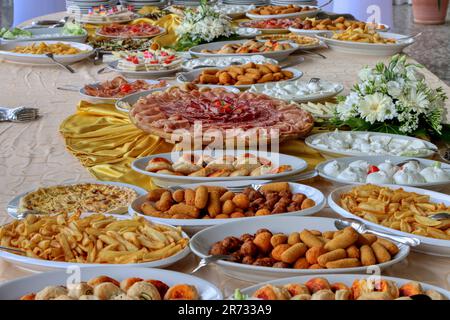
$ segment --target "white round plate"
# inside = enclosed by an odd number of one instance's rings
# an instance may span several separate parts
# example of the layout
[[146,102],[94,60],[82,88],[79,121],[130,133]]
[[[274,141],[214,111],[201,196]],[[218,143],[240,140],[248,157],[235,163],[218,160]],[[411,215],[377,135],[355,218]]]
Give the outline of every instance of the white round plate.
[[165,187],[192,183],[208,183],[211,181],[227,181],[250,180],[269,180],[278,179],[300,173],[307,168],[307,164],[303,159],[288,155],[272,152],[236,150],[214,150],[214,153],[207,150],[195,150],[189,153],[200,155],[206,154],[215,157],[219,157],[223,155],[227,155],[238,156],[246,153],[250,153],[269,159],[273,162],[275,167],[282,165],[291,165],[293,170],[277,174],[269,174],[258,176],[217,177],[203,177],[177,176],[154,173],[144,170],[150,160],[154,158],[164,158],[174,162],[182,155],[179,153],[163,153],[137,159],[131,165],[132,169],[142,174],[150,176],[155,183],[159,185],[164,185]]
[[[450,240],[444,240],[421,236],[404,232],[390,228],[371,222],[349,212],[340,206],[340,195],[348,192],[355,186],[346,186],[335,189],[329,196],[328,203],[332,210],[344,217],[356,219],[366,224],[369,228],[397,235],[416,238],[421,241],[420,245],[412,248],[412,250],[426,254],[439,256],[450,257]],[[391,185],[385,185],[392,189],[397,189],[401,188],[407,192],[413,192],[424,195],[430,195],[430,202],[443,203],[447,206],[450,206],[450,196],[446,194],[436,192],[428,190],[411,187]]]
[[15,53],[10,51],[19,46],[26,46],[43,42],[50,44],[63,43],[79,49],[85,52],[79,53],[80,54],[62,55],[54,55],[54,58],[59,62],[65,64],[69,64],[77,62],[85,59],[92,55],[94,50],[90,45],[75,42],[57,41],[18,41],[0,45],[0,59],[3,59],[7,61],[29,64],[57,65],[49,59],[46,55],[42,54],[31,54]]
[[96,36],[113,39],[129,39],[127,38],[136,39],[149,39],[157,36],[162,35],[166,33],[166,29],[161,27],[157,27],[159,28],[159,32],[155,34],[151,35],[141,36],[119,36],[105,35],[101,33],[100,32],[100,28],[98,29],[96,29]]
[[[240,237],[244,233],[254,234],[258,229],[267,228],[273,233],[283,233],[288,234],[294,232],[298,232],[304,229],[310,229],[322,231],[331,231],[336,230],[334,223],[335,219],[316,217],[278,216],[259,217],[251,220],[237,221],[209,228],[198,233],[192,237],[190,244],[192,252],[201,258],[209,255],[209,250],[215,242],[220,241],[229,236]],[[338,272],[343,273],[366,273],[367,267],[360,267],[336,269],[306,269],[276,268],[250,265],[222,260],[215,262],[221,266],[224,272],[232,277],[254,282],[265,281],[278,278],[291,277],[297,275],[320,275],[334,273]],[[410,248],[407,245],[397,244],[400,250],[398,254],[390,261],[377,265],[380,269],[384,269],[405,259],[409,253]]]
[[[137,194],[139,196],[145,195],[147,192],[146,190],[141,188],[134,185],[124,183],[116,182],[96,181],[94,182],[82,182],[66,183],[62,183],[58,185],[62,185],[60,186],[78,184],[91,183],[109,185],[128,188],[133,189]],[[17,219],[19,205],[20,199],[29,193],[34,191],[37,189],[34,189],[27,192],[18,195],[11,200],[9,202],[7,206],[7,212],[10,217]],[[110,214],[116,216],[124,216],[124,214]],[[41,186],[44,187],[50,187],[48,186]]]
[[[207,65],[207,68],[225,68],[231,65],[232,62],[240,63],[241,64],[245,64],[250,62],[259,63],[265,63],[278,64],[278,61],[273,59],[268,58],[261,56],[258,55],[254,56],[247,56],[249,57],[240,56],[223,58],[217,57],[200,58],[184,61],[182,64],[183,70],[188,71],[194,71],[193,67],[197,65]],[[217,63],[225,63],[222,65],[217,65]],[[194,61],[196,64],[192,64]]]
[[108,68],[122,75],[127,78],[136,79],[145,79],[157,77],[165,76],[178,72],[182,70],[182,68],[181,64],[178,66],[172,69],[154,70],[149,71],[145,70],[146,71],[140,71],[126,70],[117,68],[118,62],[116,59],[115,61],[109,62],[107,65]]
[[[105,275],[114,279],[120,282],[125,279],[138,277],[145,280],[150,279],[159,280],[171,287],[177,284],[187,284],[195,286],[199,293],[201,300],[219,300],[223,299],[222,294],[218,288],[209,282],[194,276],[178,272],[166,270],[136,267],[129,267],[125,268],[104,266],[95,268],[83,269],[80,273],[80,281],[85,282],[96,277]],[[31,293],[36,293],[48,286],[58,286],[56,285],[66,286],[69,277],[73,277],[73,273],[67,273],[67,270],[42,273],[5,282],[0,285],[0,300],[17,300],[22,296]]]
[[[185,258],[190,252],[189,246],[186,246],[185,248],[174,255],[163,259],[148,262],[124,264],[87,263],[78,263],[70,262],[52,261],[41,259],[24,256],[0,250],[0,258],[1,258],[19,267],[38,272],[61,269],[65,270],[70,267],[77,267],[81,269],[88,269],[94,267],[114,266],[118,268],[126,270],[133,267],[160,268],[165,268]],[[119,220],[130,219],[130,216],[114,216]],[[183,238],[189,239],[188,235],[183,231],[182,234]],[[165,223],[155,221],[154,223],[163,225],[172,226]]]
[[[197,69],[192,71],[183,73],[177,76],[177,81],[180,83],[186,83],[192,82],[197,79],[200,74],[202,73],[203,69]],[[277,83],[293,81],[298,79],[303,76],[303,72],[299,70],[292,68],[286,68],[282,71],[289,71],[293,73],[293,78],[286,80],[279,81],[275,82],[266,82],[269,83]],[[247,89],[253,86],[262,86],[267,83],[260,83],[262,84],[244,85],[230,85],[228,86],[240,89]],[[205,84],[195,84],[199,87],[224,87],[223,85]],[[182,78],[183,77],[188,81],[183,81]],[[220,67],[216,69],[221,69]]]
[[[167,88],[171,86],[170,85],[161,88],[157,88],[149,90],[138,92],[119,99],[115,102],[115,106],[117,110],[128,113],[131,109],[134,104],[142,97],[145,97],[153,92],[166,90]],[[223,88],[227,91],[229,91],[235,93],[239,93],[240,91],[239,89],[231,87],[223,86]]]
[[[305,35],[314,36],[320,34],[326,34],[331,35],[334,33],[339,33],[344,31],[346,30],[318,30],[304,29],[300,29],[293,27],[289,27],[288,30],[293,33],[296,34],[301,35]],[[390,26],[383,24],[385,27],[385,29],[378,29],[375,31],[380,32],[386,32],[390,30]]]
[[[313,276],[298,276],[296,277],[284,278],[257,284],[240,290],[241,293],[249,296],[250,298],[254,293],[254,292],[263,286],[267,284],[278,286],[294,283],[303,284],[313,278]],[[351,288],[352,285],[355,280],[369,279],[374,279],[374,275],[354,274],[328,274],[326,275],[322,275],[319,277],[327,279],[330,284],[337,283],[342,283],[346,285]],[[399,287],[407,283],[412,281],[420,283],[421,286],[424,291],[430,290],[434,290],[440,293],[448,299],[450,299],[450,292],[439,287],[415,280],[411,280],[395,277],[381,276],[381,280],[387,280],[395,282]],[[231,296],[230,299],[234,299]]]
[[[329,175],[324,172],[324,167],[329,163],[333,161],[337,161],[341,166],[342,168],[346,168],[352,162],[359,160],[367,161],[369,164],[377,166],[387,160],[394,164],[402,162],[409,160],[415,160],[419,162],[422,166],[427,167],[431,166],[438,161],[418,158],[405,157],[389,156],[362,156],[360,157],[348,157],[325,161],[321,163],[316,166],[316,170],[318,171],[319,175],[329,180],[340,184],[353,185],[362,185],[367,183],[340,180],[336,177],[334,177]],[[450,184],[450,181],[443,181],[445,182],[440,182],[418,183],[406,186],[408,186],[429,189],[436,187],[442,187]],[[450,172],[450,164],[440,162],[442,169],[446,169]]]
[[85,29],[83,35],[77,35],[63,34],[63,27],[57,27],[55,28],[36,28],[28,29],[27,31],[31,32],[33,36],[27,37],[21,37],[14,39],[6,39],[0,38],[0,43],[8,43],[24,41],[65,41],[72,42],[85,43],[88,35],[87,31]]
[[[320,152],[326,159],[343,157],[350,156],[363,156],[380,155],[378,154],[373,154],[356,151],[343,151],[331,150],[331,149],[314,145],[312,142],[315,138],[322,136],[326,137],[327,135],[334,134],[334,132],[326,132],[324,133],[320,133],[308,136],[305,140],[306,145]],[[420,141],[424,143],[427,146],[425,147],[437,150],[437,146],[427,141],[420,139],[412,137],[402,135],[383,133],[376,132],[358,131],[352,131],[348,133],[354,134],[360,134],[365,135],[369,134],[372,136],[386,136],[392,138],[403,139],[412,142],[416,141]],[[435,152],[430,150],[426,150],[422,155],[414,155],[415,157],[420,158],[426,158],[432,156]]]
[[[301,12],[290,13],[286,14],[270,15],[262,15],[252,14],[248,12],[246,14],[247,17],[254,20],[264,20],[275,19],[288,18],[292,18],[296,17],[303,18],[316,16],[317,14],[321,12],[320,8],[316,7],[316,10],[312,10]],[[309,6],[312,7],[314,6]]]
[[241,56],[245,56],[260,55],[280,61],[287,58],[287,57],[298,49],[298,44],[292,42],[286,41],[279,41],[283,43],[288,42],[292,48],[285,50],[265,52],[245,53],[246,54],[234,53],[228,54],[206,53],[202,53],[201,50],[217,50],[221,49],[224,45],[229,44],[243,44],[249,40],[236,40],[234,41],[228,41],[216,42],[205,44],[200,45],[192,47],[189,51],[190,54],[195,57],[218,57]]
[[406,40],[399,40],[407,36],[386,32],[381,34],[385,38],[389,38],[400,39],[395,43],[384,44],[372,43],[367,43],[351,41],[346,41],[331,39],[330,35],[326,33],[320,33],[315,36],[327,44],[329,48],[337,51],[342,52],[354,54],[370,55],[381,56],[388,56],[396,54],[402,52],[403,49],[415,42],[415,38],[404,39]]
[[[173,225],[182,227],[184,231],[192,234],[208,227],[215,225],[226,224],[233,221],[238,221],[238,224],[248,221],[252,224],[255,219],[261,219],[258,217],[236,218],[222,219],[170,219],[148,216],[141,214],[140,206],[146,199],[145,195],[135,200],[130,206],[129,211],[157,223],[162,222]],[[298,216],[311,215],[322,210],[326,203],[325,198],[321,191],[312,187],[296,183],[289,183],[292,193],[302,193],[316,202],[314,207],[299,211],[289,212],[275,215],[276,217],[289,216]],[[243,181],[224,181],[207,183],[191,184],[180,185],[178,186],[185,189],[188,188],[194,189],[197,187],[202,185],[227,187],[228,186],[239,186],[253,184],[258,184],[270,182],[266,180],[247,180]],[[263,219],[271,217],[270,215],[261,217]]]
[[[252,86],[251,92],[263,93],[278,99],[289,101],[293,101],[299,103],[303,103],[308,102],[325,100],[333,97],[337,95],[343,91],[344,87],[342,84],[338,84],[338,88],[333,92],[327,92],[314,94],[295,97],[285,96],[286,97],[278,96],[280,97],[270,95],[268,91],[266,91],[266,84],[256,86]],[[267,83],[267,87],[272,87],[276,86],[277,82]],[[304,81],[302,82],[306,83],[309,81]],[[284,83],[284,85],[288,85],[288,83]]]
[[[129,95],[120,98],[102,97],[93,96],[89,95],[85,92],[85,90],[84,86],[79,89],[79,93],[83,99],[84,99],[91,102],[113,103],[119,100],[131,96]],[[151,85],[156,84],[160,83],[159,82],[158,80],[150,80],[148,79],[144,81]],[[101,83],[99,82],[96,82],[88,85],[92,86],[97,86]],[[155,89],[151,89],[149,90],[148,90],[136,92],[130,95],[133,95],[137,93],[151,91]],[[164,87],[161,88],[166,88],[168,85]]]

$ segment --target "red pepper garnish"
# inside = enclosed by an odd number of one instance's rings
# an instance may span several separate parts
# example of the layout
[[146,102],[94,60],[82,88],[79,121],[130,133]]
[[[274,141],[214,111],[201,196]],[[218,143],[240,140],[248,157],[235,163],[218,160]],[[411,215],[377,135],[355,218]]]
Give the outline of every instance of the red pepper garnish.
[[369,174],[380,171],[381,170],[377,167],[373,165],[370,165],[368,169],[368,174]]
[[129,84],[124,84],[120,87],[120,91],[123,93],[127,93],[133,90],[133,87]]

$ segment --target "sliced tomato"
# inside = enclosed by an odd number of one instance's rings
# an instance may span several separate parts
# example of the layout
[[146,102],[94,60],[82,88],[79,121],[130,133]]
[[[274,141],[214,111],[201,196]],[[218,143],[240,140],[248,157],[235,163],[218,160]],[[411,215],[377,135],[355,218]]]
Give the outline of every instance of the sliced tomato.
[[368,174],[369,174],[380,171],[380,170],[377,166],[371,165],[370,165],[368,169]]

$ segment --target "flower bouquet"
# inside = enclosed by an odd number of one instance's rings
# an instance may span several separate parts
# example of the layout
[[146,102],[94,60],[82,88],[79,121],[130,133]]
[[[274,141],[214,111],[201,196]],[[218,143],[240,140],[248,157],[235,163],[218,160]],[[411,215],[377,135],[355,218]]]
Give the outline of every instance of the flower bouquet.
[[175,47],[177,51],[183,51],[200,44],[218,41],[232,40],[237,38],[233,30],[230,19],[225,15],[214,11],[213,7],[207,5],[207,0],[202,0],[200,6],[196,9],[187,9],[180,25],[176,28],[176,32],[179,38]]
[[352,89],[348,97],[338,97],[338,103],[332,123],[338,126],[348,126],[353,130],[374,131],[407,135],[436,135],[441,136],[443,131],[442,123],[445,112],[444,108],[447,97],[441,88],[433,89],[426,85],[423,74],[419,73],[420,65],[407,63],[405,55],[394,55],[388,64],[378,63],[374,68],[366,67],[361,70],[358,76],[360,81]]

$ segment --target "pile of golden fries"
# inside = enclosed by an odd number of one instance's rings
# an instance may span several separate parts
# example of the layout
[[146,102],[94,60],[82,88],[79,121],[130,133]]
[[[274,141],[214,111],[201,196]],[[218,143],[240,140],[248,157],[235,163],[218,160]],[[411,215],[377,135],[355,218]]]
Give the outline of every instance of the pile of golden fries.
[[25,46],[18,46],[11,51],[16,53],[31,54],[43,54],[52,53],[56,55],[65,55],[78,54],[83,52],[77,48],[71,46],[67,44],[62,43],[48,44],[44,42],[38,43],[40,44],[35,43]]
[[29,215],[22,221],[17,220],[0,228],[0,245],[23,250],[28,257],[36,258],[53,261],[59,261],[77,263],[97,263],[118,264],[137,263],[153,261],[163,259],[173,255],[184,249],[188,243],[188,239],[184,238],[180,229],[168,226],[153,224],[142,218],[137,218],[122,220],[100,214],[95,214],[84,217],[77,214],[70,216],[61,213],[60,215],[44,216]]
[[384,44],[395,44],[397,40],[390,38],[386,38],[382,37],[379,33],[374,30],[367,25],[366,25],[364,29],[360,28],[356,28],[348,27],[344,32],[340,33],[333,33],[332,39],[340,40],[345,41],[349,41],[369,43]]
[[450,240],[450,219],[440,221],[427,217],[431,215],[442,212],[450,212],[450,207],[440,203],[431,203],[429,195],[423,195],[411,192],[406,192],[402,188],[394,190],[386,187],[381,187],[369,184],[353,188],[350,192],[342,194],[340,204],[344,209],[352,213],[369,221],[391,228],[416,235],[445,240]]

